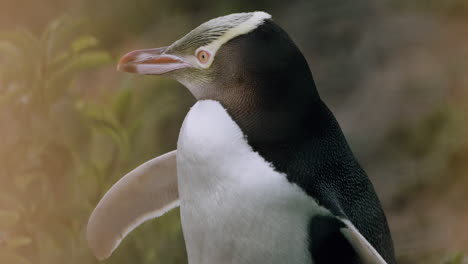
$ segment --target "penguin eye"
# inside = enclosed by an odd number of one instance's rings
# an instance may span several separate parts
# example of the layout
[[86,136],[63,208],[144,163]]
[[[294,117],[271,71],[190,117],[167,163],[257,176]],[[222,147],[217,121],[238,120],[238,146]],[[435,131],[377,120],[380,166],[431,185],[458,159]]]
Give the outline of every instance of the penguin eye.
[[209,61],[210,57],[210,53],[204,50],[202,50],[197,53],[197,57],[198,61],[202,64],[206,64]]

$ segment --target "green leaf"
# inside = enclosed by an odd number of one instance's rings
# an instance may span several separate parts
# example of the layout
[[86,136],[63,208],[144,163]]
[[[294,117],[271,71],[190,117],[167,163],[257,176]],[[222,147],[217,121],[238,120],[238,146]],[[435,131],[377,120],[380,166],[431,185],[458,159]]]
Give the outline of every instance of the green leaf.
[[89,121],[93,129],[99,133],[110,137],[113,141],[119,148],[122,153],[126,153],[128,149],[128,136],[125,130],[113,116],[103,109],[99,107],[88,104],[86,105],[81,105],[80,110]]
[[109,120],[103,119],[98,119],[96,118],[92,120],[94,128],[100,133],[106,135],[112,139],[113,141],[119,148],[124,154],[128,148],[128,140],[122,128]]
[[52,75],[49,81],[49,86],[56,86],[64,82],[69,81],[73,78],[75,74],[80,72],[80,71],[92,69],[109,63],[112,60],[108,52],[102,51],[91,51],[89,52],[84,52],[80,54],[65,61],[65,65],[63,65],[61,70],[57,72]]
[[464,259],[464,254],[462,253],[457,253],[455,254],[448,259],[445,263],[446,264],[462,264]]
[[109,53],[105,51],[87,51],[89,52],[84,52],[79,54],[77,58],[75,58],[69,65],[65,66],[75,70],[83,70],[92,69],[109,63],[113,60],[112,59]]
[[41,53],[37,38],[29,32],[25,30],[21,30],[13,32],[0,32],[0,41],[6,44],[7,43],[13,46],[17,49],[17,52],[5,53],[7,62],[5,65],[10,73],[14,75],[9,78],[15,77],[18,80],[28,84],[33,83],[32,79],[36,77],[40,69]]
[[68,51],[71,47],[71,42],[73,41],[83,28],[84,22],[83,20],[75,19],[68,16],[63,16],[51,22],[40,38],[41,47],[43,47],[46,52],[46,58],[49,60],[54,60],[54,56],[59,53]]
[[34,54],[38,51],[39,45],[38,46],[39,41],[32,33],[26,30],[22,29],[17,31],[7,32],[0,32],[0,40],[10,43],[27,54],[24,54],[28,57],[34,57]]
[[91,51],[89,52],[84,52],[66,61],[62,69],[56,72],[52,73],[51,77],[47,82],[46,88],[46,92],[48,100],[55,100],[68,91],[68,87],[70,83],[79,72],[96,68],[109,63],[111,60],[109,53],[104,51]]
[[90,35],[86,35],[79,38],[72,42],[72,48],[75,53],[78,53],[86,49],[97,46],[99,42],[95,37]]
[[113,105],[113,112],[115,113],[116,117],[119,121],[120,124],[126,124],[128,114],[131,107],[132,100],[133,96],[131,89],[122,89],[118,94],[114,100]]
[[56,54],[50,62],[48,63],[50,64],[49,67],[53,69],[57,69],[61,67],[65,62],[71,58],[71,52],[63,51]]

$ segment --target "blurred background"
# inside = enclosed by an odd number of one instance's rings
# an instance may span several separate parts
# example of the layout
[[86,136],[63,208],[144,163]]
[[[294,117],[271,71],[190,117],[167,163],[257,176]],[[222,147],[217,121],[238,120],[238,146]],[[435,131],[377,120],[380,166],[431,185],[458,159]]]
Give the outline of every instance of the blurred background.
[[[116,72],[115,66],[119,56],[133,49],[164,46],[173,42],[204,21],[234,12],[265,10],[292,36],[307,58],[322,97],[336,115],[355,153],[373,181],[385,209],[393,236],[399,263],[466,263],[464,252],[468,252],[468,73],[468,0],[462,0],[317,0],[261,1],[128,0],[0,0],[0,264],[98,263],[87,248],[84,232],[90,212],[108,188],[127,172],[145,161],[175,148],[180,125],[194,99],[180,84],[163,78],[138,76]],[[187,263],[178,212],[174,210],[163,217],[146,223],[130,235],[106,263],[176,264]]]

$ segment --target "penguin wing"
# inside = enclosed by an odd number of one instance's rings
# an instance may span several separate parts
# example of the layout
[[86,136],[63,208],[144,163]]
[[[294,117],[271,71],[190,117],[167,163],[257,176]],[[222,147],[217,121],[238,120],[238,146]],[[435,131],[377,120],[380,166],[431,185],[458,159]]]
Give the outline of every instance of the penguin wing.
[[375,249],[366,239],[356,228],[349,220],[345,219],[340,219],[346,226],[340,229],[343,235],[349,242],[354,249],[358,256],[361,262],[365,264],[385,264],[387,263],[382,257]]
[[131,171],[110,188],[95,208],[90,217],[87,228],[87,239],[90,247],[97,258],[101,260],[110,256],[120,243],[123,238],[134,229],[146,221],[160,216],[171,210],[179,205],[179,201],[176,166],[176,150],[170,152],[148,161]]
[[317,215],[312,218],[309,225],[309,249],[315,264],[333,263],[372,264],[386,264],[386,262],[374,248],[354,226],[349,220],[340,218],[333,215]]

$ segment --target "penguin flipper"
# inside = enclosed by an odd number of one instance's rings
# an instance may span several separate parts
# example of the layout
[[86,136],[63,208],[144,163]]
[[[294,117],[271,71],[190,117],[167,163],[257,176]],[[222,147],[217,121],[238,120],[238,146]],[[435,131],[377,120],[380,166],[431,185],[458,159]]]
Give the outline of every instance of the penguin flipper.
[[382,257],[375,249],[358,230],[354,226],[349,220],[345,219],[340,220],[347,226],[340,229],[343,235],[350,243],[356,252],[360,259],[362,263],[367,264],[385,264],[387,263]]
[[309,229],[309,234],[311,239],[309,242],[309,249],[315,264],[336,264],[340,263],[365,264],[386,264],[386,262],[368,241],[360,233],[349,220],[336,217],[332,215],[323,215],[313,217],[310,222]]
[[109,257],[118,246],[123,238],[134,229],[146,221],[160,216],[171,210],[179,205],[179,201],[176,166],[176,149],[146,162],[127,174],[111,187],[98,204],[92,213],[89,220],[87,228],[87,237],[88,243],[95,256],[101,260]]

